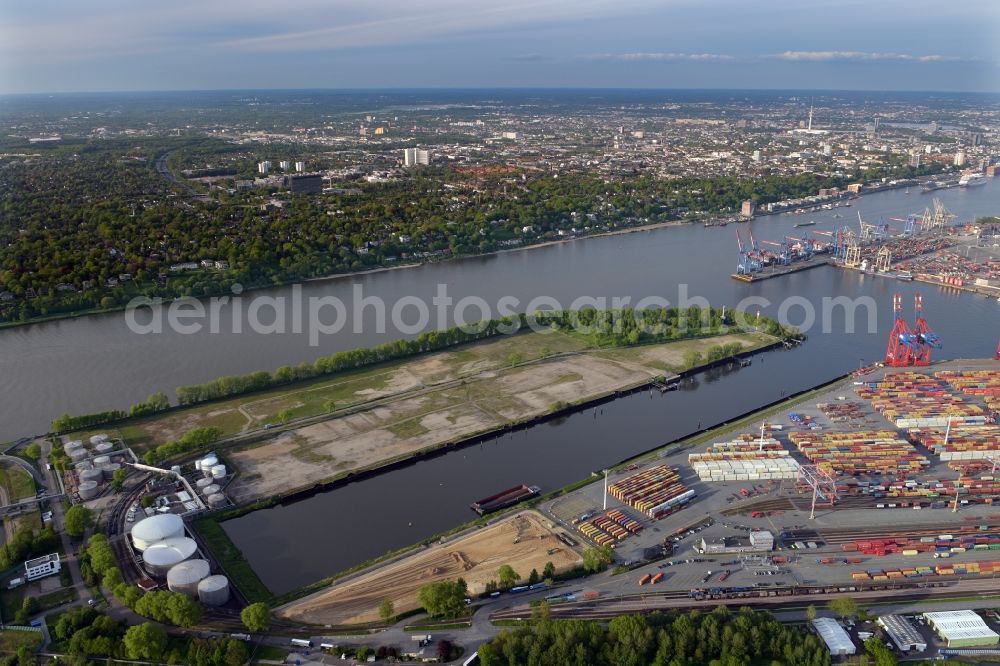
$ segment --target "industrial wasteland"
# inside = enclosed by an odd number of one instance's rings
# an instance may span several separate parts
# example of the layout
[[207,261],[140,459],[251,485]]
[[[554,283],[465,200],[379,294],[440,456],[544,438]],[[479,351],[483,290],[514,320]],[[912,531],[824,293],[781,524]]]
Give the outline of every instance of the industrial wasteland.
[[1000,332],[1000,100],[985,94],[680,91],[451,91],[370,92],[274,91],[0,97],[0,511],[0,664],[281,664],[442,663],[495,666],[736,666],[1000,662]]

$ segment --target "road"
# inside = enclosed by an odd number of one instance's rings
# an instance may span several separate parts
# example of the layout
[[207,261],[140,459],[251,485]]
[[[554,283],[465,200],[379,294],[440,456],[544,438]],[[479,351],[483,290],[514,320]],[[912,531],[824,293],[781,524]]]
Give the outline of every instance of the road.
[[[76,556],[76,549],[70,538],[64,531],[64,508],[63,503],[57,496],[48,504],[53,516],[53,527],[60,535],[65,555],[62,566],[67,566],[70,571],[74,588],[80,601],[89,598],[90,593],[81,575],[79,563]],[[46,438],[37,440],[41,447],[40,467],[43,471],[46,478],[44,485],[49,488],[60,488],[54,467],[49,469],[48,461],[51,450],[51,442]]]

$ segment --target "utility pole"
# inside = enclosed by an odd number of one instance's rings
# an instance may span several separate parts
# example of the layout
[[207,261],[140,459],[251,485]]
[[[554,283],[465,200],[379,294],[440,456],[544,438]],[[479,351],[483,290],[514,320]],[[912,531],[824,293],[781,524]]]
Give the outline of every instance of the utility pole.
[[603,511],[607,511],[608,482],[608,477],[609,471],[606,467],[604,470],[605,475],[604,486]]

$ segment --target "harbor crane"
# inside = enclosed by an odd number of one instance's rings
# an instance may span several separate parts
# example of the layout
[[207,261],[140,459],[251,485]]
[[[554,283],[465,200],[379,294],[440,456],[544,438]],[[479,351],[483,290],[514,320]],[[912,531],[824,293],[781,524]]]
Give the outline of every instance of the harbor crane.
[[776,253],[776,258],[782,265],[787,266],[791,264],[791,248],[787,241],[777,242],[764,240],[763,243],[780,248],[780,253]]
[[888,218],[892,221],[904,223],[903,236],[913,236],[917,234],[917,227],[920,226],[920,217],[916,214],[909,214],[906,219],[900,218]]
[[825,471],[817,465],[800,465],[797,474],[797,483],[806,485],[812,489],[812,496],[809,520],[814,520],[817,499],[821,499],[832,507],[837,499],[836,481]]
[[889,225],[881,217],[876,225],[864,221],[859,210],[858,216],[860,228],[860,239],[864,241],[870,241],[879,242],[887,240],[889,235]]
[[808,260],[812,258],[815,250],[814,243],[808,236],[808,233],[801,238],[789,236],[784,237],[786,241],[793,241],[800,244],[800,253],[805,260]]
[[913,366],[925,366],[930,365],[932,349],[942,349],[942,343],[940,339],[931,329],[924,316],[922,308],[922,292],[915,292],[915,306],[916,318],[913,332],[916,337],[916,344],[911,355]]
[[736,230],[739,252],[739,262],[737,268],[737,273],[741,275],[749,275],[763,270],[762,264],[758,256],[752,250],[747,248],[744,244],[741,236],[739,230]]
[[917,343],[916,334],[910,330],[902,314],[902,294],[896,293],[893,298],[894,324],[890,333],[885,360],[885,364],[891,367],[906,367],[912,364],[912,352]]

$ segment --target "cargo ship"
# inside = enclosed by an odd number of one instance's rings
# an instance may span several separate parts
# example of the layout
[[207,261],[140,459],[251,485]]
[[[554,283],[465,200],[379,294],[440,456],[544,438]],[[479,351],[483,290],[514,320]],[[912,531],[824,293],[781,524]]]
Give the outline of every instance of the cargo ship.
[[797,223],[793,226],[796,228],[802,227],[811,226],[815,225],[817,223],[814,221],[809,221],[807,222]]
[[491,496],[478,500],[469,506],[480,515],[484,515],[501,509],[506,508],[525,500],[536,496],[540,493],[540,489],[536,486],[529,486],[525,484],[513,487]]

